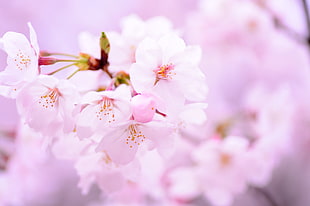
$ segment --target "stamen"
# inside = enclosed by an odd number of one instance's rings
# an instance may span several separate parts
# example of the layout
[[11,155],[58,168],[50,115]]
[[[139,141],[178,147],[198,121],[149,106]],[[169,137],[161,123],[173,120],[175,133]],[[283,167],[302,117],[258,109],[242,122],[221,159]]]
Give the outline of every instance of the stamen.
[[103,154],[104,156],[103,155],[102,159],[105,163],[106,164],[111,164],[112,163],[112,159],[110,157],[107,153],[107,152],[103,150],[102,152],[105,154]]
[[40,98],[38,102],[42,107],[47,109],[50,108],[54,108],[56,107],[58,103],[58,99],[60,95],[59,90],[56,88],[52,88],[54,89],[49,89],[49,91],[44,95],[40,96]]
[[136,124],[131,124],[128,128],[128,135],[126,139],[126,144],[129,145],[129,148],[133,148],[133,146],[138,145],[138,146],[142,144],[141,143],[145,141],[146,138],[144,134],[138,129],[138,125]]
[[153,71],[156,73],[156,79],[154,85],[160,80],[169,80],[173,79],[172,77],[177,74],[173,71],[174,69],[174,65],[170,63],[171,64],[167,64],[159,66],[158,68]]
[[14,59],[14,61],[16,65],[17,68],[22,71],[23,70],[28,68],[31,63],[31,60],[29,55],[25,55],[21,50],[19,50]]
[[106,119],[108,123],[116,122],[115,121],[114,104],[112,99],[111,99],[107,97],[103,97],[101,104],[98,111],[96,113],[97,118],[100,120]]

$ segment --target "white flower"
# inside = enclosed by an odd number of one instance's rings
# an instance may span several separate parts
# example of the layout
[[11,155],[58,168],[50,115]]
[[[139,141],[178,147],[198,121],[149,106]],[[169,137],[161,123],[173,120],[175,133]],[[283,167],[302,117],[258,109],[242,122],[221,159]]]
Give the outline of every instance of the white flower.
[[65,80],[60,80],[50,76],[41,75],[34,81],[28,84],[23,88],[19,94],[16,99],[17,107],[21,117],[25,119],[26,123],[28,123],[30,127],[47,135],[55,135],[59,128],[65,132],[69,132],[73,130],[74,123],[73,120],[73,111],[75,107],[76,102],[79,96],[75,88],[69,81]]
[[176,35],[166,35],[157,41],[148,37],[142,41],[136,51],[136,63],[133,64],[130,69],[130,76],[134,88],[138,93],[147,92],[151,92],[160,97],[166,101],[180,102],[183,103],[184,97],[189,100],[205,100],[207,89],[205,83],[203,74],[199,68],[199,64],[201,56],[201,51],[199,47],[191,46],[186,46],[184,41]]
[[245,138],[234,136],[228,136],[224,140],[216,139],[212,139],[201,145],[200,145],[198,149],[194,151],[193,156],[197,164],[196,173],[202,191],[209,200],[216,205],[229,205],[233,200],[234,196],[240,194],[245,191],[247,184],[249,174],[248,173],[249,161],[247,161],[247,152],[249,143]]
[[129,88],[124,85],[120,85],[116,90],[112,91],[93,92],[89,92],[83,97],[82,104],[85,105],[81,112],[77,117],[76,127],[78,136],[81,138],[90,137],[93,133],[104,130],[113,124],[121,123],[127,121],[132,115],[130,102],[131,94]]
[[106,151],[109,156],[111,157],[112,161],[118,164],[126,164],[134,160],[139,147],[144,146],[148,146],[150,145],[157,148],[159,152],[165,152],[166,148],[171,146],[171,141],[173,129],[167,123],[154,121],[146,123],[142,123],[132,120],[113,128],[104,133],[101,141],[99,147],[98,145],[97,151]]
[[144,21],[136,15],[130,15],[122,20],[121,24],[122,32],[120,33],[112,32],[108,32],[107,34],[111,44],[111,50],[109,56],[109,61],[111,65],[111,69],[115,71],[115,69],[128,71],[130,65],[136,61],[135,53],[137,48],[140,43],[144,38],[149,37],[156,39],[160,38],[165,34],[172,33],[176,33],[172,28],[171,22],[167,19],[163,17],[155,17]]
[[[119,165],[114,163],[111,159],[106,152],[95,153],[96,144],[89,143],[85,145],[89,149],[85,149],[84,153],[81,153],[76,162],[75,167],[80,177],[80,180],[78,185],[82,190],[82,194],[87,194],[92,184],[96,183],[102,191],[109,193],[114,192],[121,190],[128,180],[134,181],[133,175],[138,175],[139,171],[139,165],[137,162],[133,162],[127,165]],[[86,139],[82,141],[86,141]]]
[[30,31],[30,41],[22,34],[14,32],[9,32],[5,33],[1,40],[3,48],[8,55],[7,60],[7,66],[4,71],[0,73],[0,81],[1,85],[9,88],[9,91],[1,93],[5,95],[5,96],[14,98],[16,95],[18,90],[23,86],[25,82],[29,82],[35,79],[39,73],[39,64],[38,66],[39,51],[36,34],[33,28],[29,22],[28,24]]

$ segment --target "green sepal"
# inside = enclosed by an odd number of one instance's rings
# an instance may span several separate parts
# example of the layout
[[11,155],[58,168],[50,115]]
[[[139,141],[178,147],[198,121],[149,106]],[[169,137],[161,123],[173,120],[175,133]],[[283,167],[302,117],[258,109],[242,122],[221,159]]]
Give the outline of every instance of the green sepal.
[[104,51],[105,54],[108,55],[110,51],[110,43],[105,33],[106,32],[102,32],[100,39],[100,47],[102,51]]

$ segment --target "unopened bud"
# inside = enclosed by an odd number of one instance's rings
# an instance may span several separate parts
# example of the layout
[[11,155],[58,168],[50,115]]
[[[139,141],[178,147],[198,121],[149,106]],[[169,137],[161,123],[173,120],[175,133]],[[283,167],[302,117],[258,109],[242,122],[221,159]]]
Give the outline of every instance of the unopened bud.
[[133,116],[134,120],[135,120],[142,123],[146,123],[152,121],[153,118],[156,110],[155,106],[155,102],[154,98],[150,95],[145,94],[141,94],[133,97],[131,101],[132,105]]
[[114,83],[116,87],[117,87],[122,84],[124,84],[129,85],[130,83],[130,78],[129,74],[123,71],[119,71],[121,72],[116,73],[115,78],[115,83]]

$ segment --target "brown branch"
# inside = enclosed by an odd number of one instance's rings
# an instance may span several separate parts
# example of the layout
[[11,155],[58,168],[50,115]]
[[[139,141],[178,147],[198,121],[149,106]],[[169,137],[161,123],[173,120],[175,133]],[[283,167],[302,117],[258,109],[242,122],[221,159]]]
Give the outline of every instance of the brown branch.
[[[291,28],[286,25],[275,13],[275,12],[270,9],[264,2],[264,1],[259,0],[255,0],[256,5],[263,9],[264,10],[270,15],[275,26],[275,27],[284,32],[284,34],[298,43],[303,44],[308,44],[308,38],[302,35],[295,31]],[[307,0],[302,0],[305,1]]]
[[307,43],[309,47],[310,50],[310,16],[309,9],[308,5],[307,0],[302,0],[302,4],[305,17],[306,21],[307,31],[308,31],[307,38]]
[[263,188],[257,187],[252,186],[251,188],[256,192],[263,196],[270,204],[272,206],[278,206],[278,204],[271,195],[272,194],[270,194],[265,190]]

